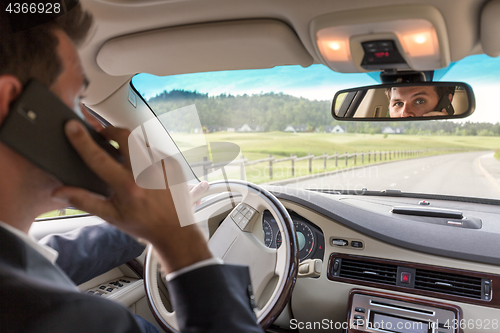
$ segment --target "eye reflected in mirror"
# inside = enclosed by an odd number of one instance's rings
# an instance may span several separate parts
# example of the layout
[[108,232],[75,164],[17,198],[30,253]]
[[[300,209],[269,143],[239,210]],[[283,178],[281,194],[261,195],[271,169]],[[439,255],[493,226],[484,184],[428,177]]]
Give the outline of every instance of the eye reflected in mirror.
[[467,117],[474,112],[475,104],[474,96],[471,87],[465,83],[455,82],[425,82],[421,83],[388,84],[351,89],[339,91],[335,96],[332,106],[332,116],[338,120],[363,120],[392,121],[404,118],[412,120],[450,119]]

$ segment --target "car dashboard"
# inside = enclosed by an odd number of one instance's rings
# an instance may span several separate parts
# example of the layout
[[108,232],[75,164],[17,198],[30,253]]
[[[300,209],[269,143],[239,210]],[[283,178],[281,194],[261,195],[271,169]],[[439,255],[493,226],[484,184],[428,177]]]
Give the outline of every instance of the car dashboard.
[[[500,211],[498,203],[464,198],[450,198],[426,195],[394,194],[383,196],[342,194],[330,191],[309,191],[285,187],[266,186],[283,204],[290,214],[297,232],[300,251],[299,273],[290,301],[274,324],[282,331],[317,332],[414,332],[437,333],[474,332],[495,332],[500,330],[500,244],[497,240],[500,236]],[[154,318],[150,314],[145,296],[141,271],[145,255],[136,259],[134,267],[123,265],[79,286],[80,290],[118,301],[152,322]],[[234,206],[228,195],[221,194],[203,202],[196,211],[207,217],[207,225],[200,225],[207,235],[212,234]],[[103,221],[91,216],[84,216],[61,221],[55,220],[35,223],[30,233],[37,238],[49,234]],[[271,249],[280,246],[280,237],[276,223],[268,211],[262,214],[263,243]],[[395,318],[403,319],[410,323],[429,323],[413,331],[372,329],[366,325],[383,321],[389,322]],[[310,261],[318,261],[319,273],[314,276],[300,274],[300,266]],[[442,210],[446,215],[422,216],[421,207]],[[395,213],[394,207],[409,210],[416,209],[418,215]],[[454,214],[458,211],[462,213],[462,219]]]
[[[275,323],[280,326],[310,332],[332,331],[337,332],[427,332],[433,333],[464,332],[489,332],[499,330],[500,306],[499,288],[500,284],[500,250],[497,240],[500,235],[498,221],[500,210],[497,203],[457,197],[394,194],[383,196],[361,195],[348,195],[326,191],[306,191],[289,188],[274,188],[270,185],[269,190],[278,197],[289,211],[294,222],[305,223],[325,238],[324,256],[305,257],[301,252],[301,260],[322,259],[322,271],[318,278],[298,277],[290,305]],[[412,330],[372,328],[382,320],[389,322],[395,318],[411,324],[428,323]],[[394,207],[404,209],[402,214]],[[432,214],[423,213],[428,208]],[[461,212],[462,217],[453,214]]]

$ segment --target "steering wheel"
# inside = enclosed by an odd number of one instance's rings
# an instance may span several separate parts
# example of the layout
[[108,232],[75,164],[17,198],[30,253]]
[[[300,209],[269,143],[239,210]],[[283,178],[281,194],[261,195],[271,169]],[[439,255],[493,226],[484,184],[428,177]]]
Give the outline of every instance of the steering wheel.
[[[208,242],[213,255],[222,259],[227,264],[245,265],[249,267],[256,305],[255,312],[258,321],[263,329],[268,328],[283,310],[290,298],[297,277],[299,260],[299,254],[295,229],[291,218],[284,206],[274,195],[259,186],[245,181],[230,180],[212,182],[204,193],[194,200],[194,202],[209,195],[227,192],[240,194],[243,198],[240,202],[223,221]],[[147,250],[144,274],[146,293],[149,304],[159,324],[167,331],[178,332],[178,327],[174,311],[169,311],[165,306],[161,298],[158,277],[159,259],[150,245]],[[265,210],[269,210],[276,221],[282,236],[282,245],[277,249],[268,248],[263,243],[262,215]],[[195,220],[201,220],[202,210],[195,214]]]

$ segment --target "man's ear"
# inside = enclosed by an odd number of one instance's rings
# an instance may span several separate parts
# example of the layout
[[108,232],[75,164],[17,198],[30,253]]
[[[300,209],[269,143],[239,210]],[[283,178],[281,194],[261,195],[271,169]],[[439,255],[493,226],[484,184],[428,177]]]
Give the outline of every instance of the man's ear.
[[11,103],[19,96],[22,90],[22,85],[18,78],[14,76],[10,75],[0,75],[0,124],[1,124],[9,112]]
[[453,94],[449,94],[448,97],[450,101],[451,102],[452,102],[453,96]]

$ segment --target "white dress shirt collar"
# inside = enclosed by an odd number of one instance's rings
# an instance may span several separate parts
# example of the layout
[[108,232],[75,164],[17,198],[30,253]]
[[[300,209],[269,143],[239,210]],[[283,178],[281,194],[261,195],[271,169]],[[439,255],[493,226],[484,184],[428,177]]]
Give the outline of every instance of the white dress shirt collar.
[[56,262],[58,255],[57,251],[45,245],[39,244],[33,237],[14,227],[1,221],[0,222],[0,227],[1,227],[12,233],[23,241],[29,246],[33,248],[34,250],[38,252],[47,259],[53,264]]

